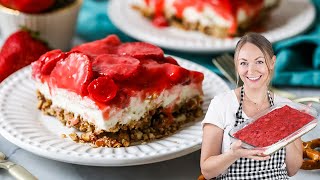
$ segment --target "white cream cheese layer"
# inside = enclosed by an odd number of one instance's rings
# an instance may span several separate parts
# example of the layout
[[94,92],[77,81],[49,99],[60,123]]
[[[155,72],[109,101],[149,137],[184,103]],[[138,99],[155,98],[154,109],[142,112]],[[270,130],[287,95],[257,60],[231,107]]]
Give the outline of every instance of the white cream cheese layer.
[[231,22],[230,21],[225,19],[218,14],[214,11],[213,11],[211,7],[207,6],[205,6],[202,12],[198,11],[195,7],[189,7],[184,10],[183,15],[183,19],[189,22],[198,22],[203,26],[211,26],[213,25],[223,27],[229,27],[231,26]]
[[[109,106],[102,110],[98,107],[94,101],[87,97],[83,97],[73,92],[68,91],[64,89],[57,88],[50,91],[47,83],[42,84],[42,83],[37,82],[36,85],[39,91],[48,99],[52,100],[52,107],[58,107],[70,112],[74,113],[75,117],[79,115],[83,118],[92,123],[95,124],[98,129],[108,130],[114,127],[117,123],[122,124],[127,124],[133,121],[137,121],[147,115],[149,111],[154,109],[158,107],[169,107],[175,104],[179,104],[184,101],[198,95],[202,95],[202,91],[198,87],[198,85],[194,84],[187,85],[183,86],[181,85],[177,85],[172,88],[168,90],[164,90],[160,95],[145,99],[141,99],[143,92],[139,93],[135,96],[130,98],[130,103],[126,108],[122,109],[118,108],[114,106]],[[104,119],[104,111],[108,112],[109,119]]]

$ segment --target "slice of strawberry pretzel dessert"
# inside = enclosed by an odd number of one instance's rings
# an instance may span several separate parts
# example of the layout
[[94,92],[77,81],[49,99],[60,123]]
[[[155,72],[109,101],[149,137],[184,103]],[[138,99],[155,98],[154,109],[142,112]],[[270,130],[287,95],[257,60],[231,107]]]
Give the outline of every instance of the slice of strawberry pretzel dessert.
[[180,27],[187,30],[192,30],[199,31],[212,36],[222,38],[240,36],[246,32],[252,30],[260,23],[268,20],[267,18],[276,7],[280,4],[280,0],[135,0],[132,7],[144,16],[150,19],[153,25],[157,27],[173,26]]
[[32,76],[36,83],[38,100],[39,100],[38,108],[46,114],[54,116],[67,126],[73,127],[81,131],[81,135],[75,133],[69,134],[73,140],[79,142],[88,142],[97,147],[125,147],[135,142],[143,142],[167,136],[177,131],[181,125],[194,120],[203,115],[202,108],[203,97],[202,82],[205,76],[199,72],[188,70],[180,66],[174,58],[164,55],[162,49],[148,43],[140,42],[122,43],[117,36],[109,34],[106,38],[74,47],[70,52],[63,52],[59,50],[50,51],[40,57],[38,61],[32,63]]

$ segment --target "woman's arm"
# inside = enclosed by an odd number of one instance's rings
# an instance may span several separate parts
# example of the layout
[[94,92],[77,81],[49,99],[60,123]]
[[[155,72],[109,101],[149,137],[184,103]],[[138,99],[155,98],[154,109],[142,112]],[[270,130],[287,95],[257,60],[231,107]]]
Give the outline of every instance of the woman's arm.
[[286,146],[286,161],[285,159],[286,167],[287,171],[289,176],[292,176],[296,174],[300,168],[303,162],[303,149],[302,142],[300,138],[298,138],[298,139]]
[[223,137],[223,133],[224,131],[220,128],[214,125],[210,124],[205,124],[203,130],[203,139],[202,144],[200,164],[201,168],[201,172],[206,179],[210,179],[219,175],[222,173],[238,159],[241,157],[245,157],[252,158],[258,160],[265,160],[271,157],[268,156],[264,157],[254,156],[262,153],[262,151],[256,150],[248,150],[241,148],[241,141],[238,141],[232,144],[230,150],[222,154],[221,153],[221,149]]
[[211,124],[205,124],[203,130],[203,138],[201,152],[201,161],[200,159],[201,172],[206,179],[210,179],[217,176],[226,170],[231,164],[235,162],[237,158],[232,156],[231,152],[227,153],[221,154],[221,149],[223,137],[223,130],[216,126]]

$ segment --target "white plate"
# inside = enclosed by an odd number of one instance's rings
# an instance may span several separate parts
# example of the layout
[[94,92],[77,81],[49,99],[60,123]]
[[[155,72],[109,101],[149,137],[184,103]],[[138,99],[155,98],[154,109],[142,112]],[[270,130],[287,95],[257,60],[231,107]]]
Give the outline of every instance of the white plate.
[[[113,0],[109,2],[108,11],[109,17],[114,24],[116,26],[121,30],[130,36],[139,40],[149,42],[164,48],[181,51],[204,53],[210,53],[233,50],[239,38],[233,38],[221,39],[210,37],[199,32],[185,31],[174,27],[162,28],[155,28],[147,19],[143,17],[136,11],[131,8],[131,5],[138,0]],[[266,24],[266,31],[262,34],[273,43],[296,35],[303,32],[305,30],[311,25],[315,18],[315,9],[312,3],[307,0],[283,0],[278,8],[273,11],[270,18],[272,20]]]
[[[176,133],[168,137],[150,142],[146,144],[120,148],[93,148],[88,144],[79,144],[74,142],[69,138],[61,138],[61,134],[69,134],[74,129],[65,127],[55,118],[43,115],[36,107],[37,105],[36,91],[34,83],[31,77],[31,67],[26,67],[12,75],[0,85],[0,131],[1,135],[14,144],[24,149],[44,157],[55,160],[77,164],[100,166],[126,166],[153,163],[179,157],[195,151],[199,149],[202,141],[202,133],[201,120],[189,124]],[[205,77],[203,84],[204,95],[205,94],[203,107],[206,112],[211,99],[217,94],[229,89],[225,82],[215,74],[207,69],[195,63],[175,57],[182,66],[192,70],[196,70],[204,73]]]

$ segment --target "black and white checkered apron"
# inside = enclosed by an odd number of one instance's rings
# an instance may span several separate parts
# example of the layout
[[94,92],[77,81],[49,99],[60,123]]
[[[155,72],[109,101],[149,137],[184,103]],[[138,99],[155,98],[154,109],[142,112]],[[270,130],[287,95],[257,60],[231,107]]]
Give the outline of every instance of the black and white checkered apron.
[[[267,179],[275,180],[282,179],[288,179],[287,171],[284,165],[285,163],[285,157],[286,155],[285,148],[283,148],[276,152],[277,153],[272,154],[270,159],[262,161],[255,160],[247,158],[240,158],[228,168],[227,173],[217,177],[217,179],[239,180],[243,180],[258,179],[256,180]],[[244,122],[246,120],[242,116],[242,107],[244,95],[244,88],[242,85],[241,89],[239,106],[238,110],[236,114],[236,119],[235,126],[236,126]],[[275,105],[269,91],[268,92],[268,97],[270,105],[271,106]]]

